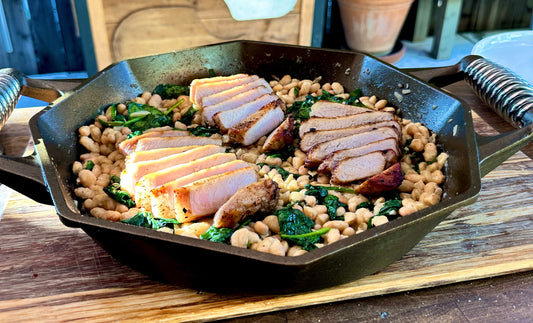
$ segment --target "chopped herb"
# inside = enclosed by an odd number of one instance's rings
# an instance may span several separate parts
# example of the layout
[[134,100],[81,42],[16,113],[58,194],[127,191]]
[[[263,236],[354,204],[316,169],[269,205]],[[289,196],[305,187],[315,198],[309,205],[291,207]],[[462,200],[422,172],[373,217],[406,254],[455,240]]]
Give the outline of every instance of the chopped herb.
[[208,68],[209,77],[216,77],[216,73],[215,73],[214,69],[210,68],[209,70]]
[[177,98],[181,95],[189,95],[190,90],[189,86],[185,86],[166,84],[161,84],[157,85],[152,94],[156,94],[160,95],[163,100],[168,99],[173,99]]
[[190,125],[194,117],[194,115],[198,110],[196,107],[192,106],[181,116],[180,122],[186,125]]
[[164,114],[167,115],[169,115],[174,109],[175,108],[179,106],[180,104],[184,102],[184,99],[182,99],[178,101],[171,106],[166,110]]
[[91,160],[89,160],[86,162],[85,169],[90,170],[92,170],[95,165],[95,163]]
[[219,130],[216,128],[210,128],[202,126],[198,126],[194,127],[189,127],[188,130],[192,135],[197,136],[208,137],[214,134],[219,133]]
[[112,175],[110,179],[110,184],[102,189],[109,196],[118,202],[125,205],[129,208],[133,207],[137,204],[131,199],[131,196],[127,192],[120,190],[120,178],[114,175]]
[[211,226],[204,234],[200,235],[200,239],[208,240],[216,242],[225,243],[229,244],[229,243],[231,236],[235,231],[234,229],[228,228],[217,228],[213,226]]
[[121,222],[142,227],[150,228],[156,230],[165,227],[173,228],[173,224],[180,224],[176,219],[158,218],[154,217],[150,212],[138,212],[136,215],[129,219],[122,220]]
[[257,165],[261,167],[266,166],[270,167],[270,169],[276,169],[277,172],[282,176],[283,180],[285,180],[292,174],[295,179],[299,177],[301,175],[297,174],[291,173],[279,166],[272,165],[265,163],[258,163]]
[[322,187],[326,189],[327,190],[331,190],[340,192],[353,193],[357,193],[352,189],[343,187],[331,186],[327,186],[313,185],[307,184],[309,185],[316,188],[318,187]]
[[296,98],[297,97],[299,96],[299,89],[296,85],[293,89],[293,92]]
[[280,234],[281,238],[292,242],[300,246],[305,250],[310,251],[317,248],[315,243],[319,242],[321,236],[327,233],[332,228],[325,227],[318,230],[307,233],[295,235]]

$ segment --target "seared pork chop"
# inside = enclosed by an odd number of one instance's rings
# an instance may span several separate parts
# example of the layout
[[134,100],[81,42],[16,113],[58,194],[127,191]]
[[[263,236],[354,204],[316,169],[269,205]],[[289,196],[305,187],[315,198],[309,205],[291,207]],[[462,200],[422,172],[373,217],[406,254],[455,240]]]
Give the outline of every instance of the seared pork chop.
[[240,122],[236,125],[228,130],[228,134],[230,141],[241,144],[246,146],[254,143],[262,137],[268,134],[284,121],[284,112],[280,107],[268,105],[261,109]]
[[311,131],[329,130],[345,128],[383,121],[395,120],[395,115],[388,112],[381,112],[378,111],[374,112],[361,113],[342,117],[324,118],[311,118],[301,123],[299,130],[299,135],[301,139],[304,135],[304,134]]

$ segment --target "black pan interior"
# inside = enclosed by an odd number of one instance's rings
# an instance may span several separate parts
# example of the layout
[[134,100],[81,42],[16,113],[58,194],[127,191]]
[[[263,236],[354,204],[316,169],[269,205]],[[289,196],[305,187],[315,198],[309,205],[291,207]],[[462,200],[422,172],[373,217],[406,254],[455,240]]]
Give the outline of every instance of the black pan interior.
[[[388,231],[402,232],[409,229],[408,224],[423,220],[429,216],[447,214],[457,207],[470,202],[480,190],[479,167],[474,133],[469,109],[458,100],[372,57],[357,53],[244,41],[239,41],[201,47],[189,50],[123,61],[111,66],[98,74],[73,93],[57,101],[43,113],[33,118],[31,124],[32,131],[48,186],[61,219],[67,225],[84,227],[96,239],[108,239],[109,231],[121,232],[130,237],[139,237],[143,241],[154,239],[173,242],[180,241],[181,237],[161,238],[160,232],[145,233],[146,229],[96,219],[81,215],[72,193],[75,183],[71,171],[72,164],[83,151],[77,143],[77,128],[88,123],[109,104],[124,101],[154,88],[159,83],[188,84],[195,78],[207,77],[211,68],[218,75],[241,73],[257,74],[269,80],[274,76],[280,78],[286,74],[302,79],[322,77],[322,82],[338,81],[349,90],[360,88],[364,94],[373,94],[400,108],[404,117],[421,122],[437,133],[440,143],[450,155],[445,186],[445,197],[440,204],[399,220],[360,236],[310,253],[297,259],[281,260],[251,252],[249,257],[255,262],[261,262],[264,258],[267,262],[286,264],[306,264],[346,249],[358,242]],[[390,257],[390,262],[402,255],[421,239],[438,221],[427,221],[433,226],[415,235],[407,246]],[[201,241],[199,246],[239,257],[250,250],[235,251],[229,246],[210,247],[213,243]],[[411,93],[403,94],[400,99],[393,92],[401,93],[408,87]],[[378,267],[361,271],[361,275],[373,272]]]

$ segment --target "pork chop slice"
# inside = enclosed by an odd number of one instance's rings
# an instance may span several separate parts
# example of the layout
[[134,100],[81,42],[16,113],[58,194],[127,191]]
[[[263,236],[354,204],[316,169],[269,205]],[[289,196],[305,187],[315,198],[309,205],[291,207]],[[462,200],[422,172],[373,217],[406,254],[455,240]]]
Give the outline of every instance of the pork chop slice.
[[232,196],[241,188],[257,181],[257,174],[253,167],[244,168],[205,178],[174,190],[174,198],[176,217],[177,220],[182,223],[190,222],[205,216],[213,214]]
[[201,99],[201,106],[203,107],[213,105],[221,102],[231,98],[239,94],[260,86],[267,88],[271,93],[272,90],[269,84],[264,78],[258,78],[253,81],[236,86],[220,92],[215,93],[211,95],[205,96]]
[[226,202],[218,209],[214,216],[214,221],[213,226],[219,228],[223,227],[230,228],[234,228],[242,221],[256,213],[269,213],[275,210],[278,203],[279,193],[279,188],[276,182],[270,179],[250,184],[240,189]]
[[337,151],[359,147],[375,141],[381,140],[389,138],[393,138],[399,142],[399,135],[395,128],[389,127],[382,127],[373,130],[344,137],[325,142],[315,146],[307,152],[305,164],[309,167],[316,166],[327,158],[331,154]]
[[262,147],[263,151],[267,151],[278,150],[283,148],[291,144],[293,140],[294,120],[293,116],[288,116],[278,127],[271,132],[266,139]]
[[247,167],[250,167],[250,164],[241,160],[233,160],[233,161],[203,169],[161,185],[150,190],[149,196],[149,200],[143,200],[143,205],[147,210],[151,211],[154,216],[158,217],[175,218],[174,205],[174,195],[172,194],[173,190],[204,178],[221,174],[231,171]]
[[318,170],[320,172],[328,172],[338,164],[338,162],[346,158],[360,156],[371,152],[378,151],[392,150],[396,155],[397,157],[400,156],[400,152],[398,140],[392,137],[385,139],[371,142],[365,145],[358,147],[349,149],[345,149],[337,151],[331,154],[319,165]]
[[387,163],[385,154],[379,151],[366,154],[361,156],[346,158],[339,162],[336,167],[332,169],[331,182],[335,184],[345,184],[364,179],[382,173]]
[[195,148],[200,147],[196,145],[188,146],[165,148],[157,149],[142,151],[135,151],[128,155],[125,160],[126,165],[149,160],[154,160],[172,155],[186,151]]
[[394,127],[401,135],[401,125],[395,120],[390,120],[388,121],[384,121],[373,123],[365,124],[357,126],[339,129],[329,130],[322,130],[311,132],[305,133],[301,139],[300,144],[300,149],[305,152],[309,150],[313,147],[321,143],[354,134],[365,132],[376,129],[380,127]]
[[222,145],[222,139],[218,139],[206,137],[190,136],[183,136],[179,137],[155,137],[143,138],[138,141],[135,151],[144,151],[148,150],[165,148],[178,147],[188,146],[195,145]]
[[360,113],[358,114],[341,117],[325,118],[311,118],[301,123],[299,130],[299,135],[301,139],[304,134],[311,131],[329,130],[345,128],[383,121],[395,120],[395,115],[388,112],[375,111],[375,112]]
[[236,74],[228,76],[221,76],[197,79],[192,81],[190,87],[190,98],[193,103],[198,106],[201,105],[201,98],[219,92],[223,91],[228,89],[254,80],[258,78],[257,76],[251,76],[247,74]]
[[135,151],[136,146],[139,140],[144,138],[165,137],[174,137],[187,136],[189,135],[188,131],[178,130],[166,130],[164,131],[154,131],[146,132],[142,134],[123,141],[118,144],[118,148],[123,154],[127,155]]
[[229,153],[217,153],[203,157],[165,169],[150,173],[140,178],[136,184],[135,193],[136,191],[135,201],[139,207],[150,207],[150,193],[153,188],[163,185],[174,180],[191,174],[200,170],[215,166],[235,160],[236,158],[235,154]]
[[282,101],[275,95],[271,94],[265,94],[250,102],[244,104],[236,108],[224,111],[218,112],[212,117],[214,121],[218,127],[223,133],[227,133],[228,130],[247,117],[257,111],[263,107],[268,104],[273,104],[281,106],[283,105]]
[[125,167],[121,174],[121,188],[127,192],[132,196],[134,196],[136,191],[135,187],[138,180],[145,175],[185,163],[189,162],[196,159],[215,154],[224,152],[226,148],[216,145],[206,145],[183,152],[153,160],[151,160],[128,164],[128,167]]
[[231,142],[239,143],[246,146],[254,143],[262,137],[268,134],[282,123],[284,119],[284,111],[278,106],[267,105],[240,122],[228,130],[228,135]]
[[403,180],[403,175],[401,171],[401,163],[395,163],[390,167],[386,169],[382,172],[367,179],[360,185],[355,188],[358,193],[366,195],[374,195],[378,194],[395,189],[400,186]]
[[201,113],[203,122],[213,127],[215,124],[213,117],[216,113],[233,109],[238,107],[244,104],[252,101],[256,99],[265,94],[271,93],[269,89],[263,86],[259,86],[237,95],[231,98],[225,100],[216,104],[208,106],[204,106]]
[[350,105],[323,100],[321,100],[316,102],[311,106],[310,117],[328,117],[328,118],[345,116],[357,114],[367,112],[371,112],[376,111],[368,108]]

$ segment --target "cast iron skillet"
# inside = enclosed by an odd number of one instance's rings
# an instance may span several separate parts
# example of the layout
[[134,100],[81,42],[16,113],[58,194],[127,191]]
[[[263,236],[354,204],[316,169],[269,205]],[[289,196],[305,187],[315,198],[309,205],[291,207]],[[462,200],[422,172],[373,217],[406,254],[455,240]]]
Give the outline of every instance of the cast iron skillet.
[[[380,270],[404,255],[453,210],[473,202],[481,189],[480,178],[525,145],[532,137],[532,125],[494,138],[482,138],[474,132],[470,109],[461,101],[418,79],[372,57],[358,53],[246,41],[236,41],[165,54],[122,61],[112,65],[58,99],[29,120],[37,154],[33,161],[2,158],[0,181],[15,187],[26,180],[40,181],[47,192],[28,186],[21,191],[37,200],[44,201],[50,196],[61,221],[67,226],[81,228],[117,259],[159,280],[204,290],[219,291],[254,291],[282,293],[317,289],[352,281]],[[102,220],[80,213],[73,191],[76,183],[71,171],[72,164],[83,151],[77,143],[77,129],[93,120],[102,109],[110,104],[131,99],[146,90],[151,91],[158,83],[188,84],[195,78],[208,77],[208,69],[213,69],[218,76],[239,73],[257,74],[267,79],[288,74],[301,79],[321,77],[323,82],[338,81],[350,90],[360,88],[366,94],[372,94],[387,100],[401,109],[404,117],[423,123],[438,135],[438,141],[449,155],[443,199],[439,204],[297,257],[281,257],[213,242],[159,232],[130,225]],[[408,85],[411,92],[400,101],[393,93],[398,90],[398,84]],[[19,79],[22,88],[29,87],[26,80]]]

